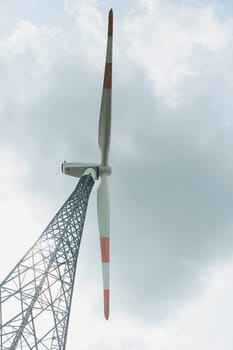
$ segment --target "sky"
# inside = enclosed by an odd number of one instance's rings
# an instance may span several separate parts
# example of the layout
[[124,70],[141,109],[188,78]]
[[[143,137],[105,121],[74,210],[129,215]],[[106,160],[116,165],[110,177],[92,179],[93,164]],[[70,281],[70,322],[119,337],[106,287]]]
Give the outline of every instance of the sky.
[[1,281],[37,238],[74,188],[78,180],[61,174],[60,166],[63,161],[83,161],[98,162],[100,158],[97,135],[105,53],[108,10],[113,7],[114,17],[113,94],[111,164],[113,168],[111,202],[111,299],[110,321],[105,321],[103,314],[102,281],[96,207],[96,185],[91,194],[78,262],[67,346],[69,350],[117,350],[121,349],[142,350],[231,350],[233,341],[233,214],[233,112],[233,6],[230,1],[174,0],[61,0],[57,1],[33,0],[10,0],[0,3],[0,160],[1,164],[0,179],[0,279]]

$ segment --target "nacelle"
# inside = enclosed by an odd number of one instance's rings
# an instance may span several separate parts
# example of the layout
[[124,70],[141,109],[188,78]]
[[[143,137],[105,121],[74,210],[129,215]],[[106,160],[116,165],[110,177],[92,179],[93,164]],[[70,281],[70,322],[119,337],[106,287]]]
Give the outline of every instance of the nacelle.
[[95,178],[98,179],[102,174],[106,174],[110,175],[111,173],[111,167],[107,166],[100,165],[93,163],[71,163],[65,162],[61,164],[61,169],[64,174],[80,178],[84,173],[87,169],[92,169],[94,170],[96,175]]
[[79,178],[81,177],[88,168],[90,168],[94,170],[96,174],[96,178],[98,178],[98,172],[99,174],[98,168],[98,164],[90,163],[71,163],[65,162],[61,164],[61,169],[64,174]]

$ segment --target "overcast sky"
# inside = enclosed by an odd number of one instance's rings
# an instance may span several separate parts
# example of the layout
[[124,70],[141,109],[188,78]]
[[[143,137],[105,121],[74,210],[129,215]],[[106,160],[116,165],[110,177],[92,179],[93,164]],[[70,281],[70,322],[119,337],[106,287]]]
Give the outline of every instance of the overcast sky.
[[125,0],[49,0],[9,0],[0,2],[0,160],[1,164],[0,179],[0,279],[2,280],[36,239],[74,188],[77,180],[61,174],[60,165],[63,160],[99,162],[100,156],[97,141],[98,123],[104,64],[108,9],[114,7],[113,120],[111,154],[113,190],[111,194],[111,309],[108,323],[103,317],[102,282],[96,208],[96,186],[91,194],[78,264],[67,349],[98,350],[232,350],[233,337],[233,136],[233,6],[230,0]]

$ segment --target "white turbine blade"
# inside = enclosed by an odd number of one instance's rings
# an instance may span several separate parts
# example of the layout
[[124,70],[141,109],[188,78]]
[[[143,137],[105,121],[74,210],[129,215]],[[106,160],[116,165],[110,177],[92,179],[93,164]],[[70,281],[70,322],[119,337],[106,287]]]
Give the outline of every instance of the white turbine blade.
[[104,310],[105,318],[108,319],[109,317],[109,311],[110,289],[110,278],[109,274],[110,254],[110,207],[109,192],[108,175],[104,174],[101,177],[101,182],[98,188],[97,195],[97,208],[99,229],[101,250],[102,266],[103,278],[104,300]]
[[112,46],[113,24],[113,11],[111,10],[109,11],[108,26],[108,31],[107,48],[105,66],[104,78],[102,95],[100,112],[99,125],[99,138],[98,140],[100,149],[102,154],[101,157],[101,165],[108,165],[108,158],[110,141],[111,131],[111,101],[112,79]]

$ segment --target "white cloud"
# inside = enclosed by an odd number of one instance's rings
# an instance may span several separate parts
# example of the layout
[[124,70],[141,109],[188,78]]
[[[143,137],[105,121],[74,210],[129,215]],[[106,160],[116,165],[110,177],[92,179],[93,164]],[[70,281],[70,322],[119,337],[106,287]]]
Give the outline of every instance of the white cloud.
[[49,28],[45,25],[37,26],[27,20],[19,20],[16,26],[12,31],[11,35],[0,38],[0,55],[3,56],[19,55],[31,50],[36,52],[39,57],[40,64],[47,63],[49,56],[49,49],[51,52],[51,42],[52,44],[52,50],[54,47],[56,42],[61,35],[61,31],[57,29],[53,28]]
[[175,312],[171,313],[170,317],[158,324],[154,324],[149,321],[152,318],[148,314],[148,320],[143,317],[140,320],[121,308],[119,302],[114,306],[114,292],[113,295],[113,304],[110,322],[106,322],[103,317],[100,305],[101,297],[100,288],[98,289],[92,284],[85,283],[85,287],[82,281],[85,276],[85,272],[78,273],[79,277],[78,293],[75,297],[71,322],[70,337],[68,345],[69,348],[75,348],[77,342],[82,349],[101,349],[104,342],[104,348],[112,350],[123,349],[129,348],[135,350],[168,350],[172,349],[177,350],[197,350],[217,350],[221,349],[226,350],[231,350],[232,340],[231,326],[233,321],[232,303],[233,281],[232,283],[233,266],[233,262],[229,261],[222,265],[216,265],[211,268],[200,276],[203,286],[202,293],[195,299],[191,299],[187,301]]
[[[28,193],[23,194],[22,190],[23,184],[31,166],[25,162],[24,157],[10,147],[8,148],[1,146],[0,155],[1,162],[0,181],[0,210],[1,214],[0,229],[0,240],[1,238],[0,252],[1,280],[10,272],[13,267],[12,264],[16,264],[33,243],[41,229],[38,218],[39,210],[35,213],[30,201]],[[9,259],[10,255],[13,259]]]
[[[191,30],[191,37],[193,41],[193,45],[197,44],[202,48],[206,50],[215,51],[227,49],[232,43],[232,22],[226,19],[222,19],[218,18],[217,13],[217,9],[209,7],[205,7],[203,8],[198,8],[198,10],[194,12],[193,21],[194,26]],[[192,23],[189,24],[192,26]]]
[[206,273],[201,276],[205,287],[204,291],[197,300],[191,301],[185,306],[181,310],[176,320],[169,321],[165,328],[167,333],[166,336],[169,340],[171,332],[176,332],[177,336],[174,340],[174,344],[173,349],[188,349],[193,350],[198,349],[203,350],[208,349],[217,350],[219,349],[230,350],[232,342],[231,327],[233,319],[232,306],[232,298],[233,284],[232,280],[233,268],[233,261],[229,261],[222,265],[213,265]]
[[28,20],[19,20],[16,25],[8,35],[0,37],[0,45],[1,75],[7,77],[6,81],[1,79],[2,89],[4,96],[0,105],[2,111],[2,115],[9,106],[13,107],[15,103],[19,106],[27,107],[38,99],[47,92],[51,83],[51,77],[54,65],[60,61],[66,51],[66,43],[62,30],[55,28],[50,28],[44,25],[37,26]]
[[[228,309],[232,308],[231,296],[233,289],[230,278],[233,272],[231,263],[212,272],[204,273],[209,266],[231,254],[232,239],[231,230],[232,206],[231,179],[232,139],[230,133],[232,114],[231,38],[232,28],[231,22],[219,17],[214,7],[191,4],[182,6],[177,1],[138,1],[128,17],[121,17],[115,5],[114,54],[113,132],[111,157],[113,165],[112,226],[112,284],[111,317],[108,324],[103,318],[101,271],[95,214],[95,193],[91,196],[84,235],[90,234],[85,255],[81,255],[86,244],[83,239],[77,274],[77,292],[74,296],[68,348],[76,349],[78,344],[81,349],[186,350],[231,350],[232,318]],[[7,234],[1,247],[1,272],[4,276],[12,268],[12,263],[23,255],[68,194],[74,180],[59,176],[59,159],[63,160],[64,154],[71,159],[99,156],[97,145],[98,109],[105,52],[107,11],[100,11],[97,1],[67,1],[65,17],[68,13],[71,25],[65,33],[56,28],[35,24],[34,19],[19,20],[10,35],[0,38],[2,71],[2,103],[7,106],[2,128],[8,126],[1,139],[2,147],[5,143],[16,152],[1,152],[2,169],[1,186],[2,235]],[[228,318],[227,326],[221,327],[223,317]],[[47,7],[38,2],[39,9],[47,12]],[[221,126],[226,123],[229,131]],[[167,106],[178,107],[167,110]]]
[[144,69],[148,77],[153,83],[156,94],[161,97],[171,105],[176,106],[179,104],[182,92],[183,82],[191,76],[199,73],[200,68],[198,65],[204,61],[209,61],[210,55],[222,55],[232,44],[232,35],[233,29],[231,21],[219,18],[215,7],[200,5],[178,5],[168,1],[156,1],[144,0],[138,2],[134,10],[125,22],[125,30],[127,33],[128,43],[127,50],[129,59]]
[[76,37],[79,45],[81,49],[82,55],[86,56],[87,63],[96,66],[102,70],[103,66],[102,58],[105,51],[105,38],[107,31],[106,21],[107,19],[106,12],[104,19],[98,8],[98,2],[95,0],[65,0],[65,9],[68,14],[73,17],[75,21],[76,33]]

